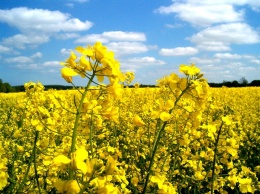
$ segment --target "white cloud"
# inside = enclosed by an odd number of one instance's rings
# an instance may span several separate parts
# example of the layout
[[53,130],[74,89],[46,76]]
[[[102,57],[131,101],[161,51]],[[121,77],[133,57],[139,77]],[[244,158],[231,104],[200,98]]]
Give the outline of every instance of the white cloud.
[[162,65],[166,64],[165,62],[160,60],[156,59],[153,57],[145,56],[147,57],[139,57],[141,58],[136,57],[131,59],[129,59],[125,62],[128,63],[136,65],[139,67],[144,66],[145,64],[145,66],[149,65],[147,66],[152,65]]
[[0,10],[0,21],[8,24],[9,25],[17,28],[23,32],[29,33],[34,32],[52,33],[55,32],[71,32],[87,30],[92,27],[93,24],[89,21],[83,22],[76,18],[71,18],[70,14],[65,14],[59,11],[51,11],[44,9],[32,9],[25,7],[20,7],[7,10]]
[[49,72],[47,73],[58,73],[59,71],[53,69],[51,69],[47,71]]
[[220,59],[241,59],[242,57],[240,55],[228,53],[217,53],[213,56]]
[[111,50],[118,56],[123,55],[134,54],[147,52],[149,50],[147,46],[142,43],[138,42],[111,42],[106,45],[107,46],[109,50]]
[[209,58],[204,58],[192,57],[190,60],[191,63],[195,63],[196,65],[203,64],[212,65],[210,64],[215,64],[220,62],[220,59],[216,59],[212,58],[208,59]]
[[14,66],[17,68],[24,69],[39,69],[39,68],[38,64],[18,64]]
[[254,60],[250,60],[250,62],[257,64],[260,64],[260,60],[256,59],[252,59]]
[[11,37],[2,39],[4,40],[1,42],[6,45],[11,45],[20,49],[25,49],[25,46],[33,46],[33,47],[39,44],[45,43],[49,41],[49,37],[45,35],[38,36],[38,35],[31,36],[31,35],[18,34]]
[[37,52],[31,56],[31,59],[38,58],[42,58],[42,56],[43,56],[41,52]]
[[[199,26],[208,26],[212,24],[221,23],[226,22],[224,23],[243,21],[244,13],[243,11],[236,11],[232,5],[228,4],[220,4],[216,3],[212,4],[206,4],[195,2],[190,2],[180,3],[176,2],[171,5],[167,7],[163,6],[157,9],[157,12],[164,14],[176,13],[178,17],[182,20],[192,24],[192,25]],[[200,1],[203,2],[205,1]]]
[[179,28],[183,26],[183,24],[165,24],[165,27],[170,28]]
[[17,56],[19,57],[7,58],[5,60],[6,62],[11,63],[30,63],[34,61],[29,57],[21,56]]
[[187,3],[196,4],[203,4],[210,5],[223,4],[227,4],[235,6],[240,6],[249,5],[252,9],[255,8],[260,7],[260,1],[252,0],[219,0],[215,1],[209,0],[202,0],[204,1],[198,0],[186,0]]
[[159,54],[165,56],[178,56],[193,55],[198,53],[198,49],[191,47],[178,47],[174,48],[164,48],[160,49]]
[[69,55],[71,53],[71,49],[68,49],[62,48],[60,51],[61,54],[64,55]]
[[9,26],[17,28],[22,33],[3,39],[2,44],[7,45],[12,45],[12,46],[20,49],[24,49],[28,46],[35,47],[41,44],[48,42],[51,36],[55,36],[61,39],[75,38],[79,36],[74,32],[85,31],[91,28],[93,24],[89,21],[82,21],[77,18],[72,18],[69,14],[63,13],[59,11],[52,11],[45,9],[32,9],[25,7],[18,7],[13,9],[5,10],[0,9],[0,22],[6,23]]
[[5,60],[6,62],[11,63],[17,63],[22,64],[27,63],[31,63],[35,60],[33,59],[40,58],[42,57],[42,53],[40,52],[36,52],[36,53],[30,56],[31,57],[22,56],[7,58]]
[[255,59],[255,56],[246,54],[242,55],[243,57],[243,58],[247,59],[251,59],[251,60]]
[[94,43],[98,41],[103,42],[101,43],[106,43],[110,41],[106,38],[101,35],[103,34],[92,34],[90,35],[83,36],[79,38],[74,42],[76,43],[89,44]]
[[58,34],[55,36],[59,39],[66,40],[67,39],[78,38],[79,36],[79,34],[75,33],[60,33],[62,34]]
[[136,57],[124,60],[121,61],[121,69],[124,71],[129,71],[136,72],[136,70],[142,67],[147,66],[159,66],[164,65],[167,63],[165,62],[157,59],[153,57],[147,56],[145,57]]
[[104,32],[101,34],[95,34],[87,35],[79,38],[74,42],[79,43],[95,43],[96,41],[100,41],[103,43],[107,43],[111,41],[146,41],[146,37],[144,33],[136,32],[132,32],[114,31],[107,31],[109,32]]
[[158,48],[158,46],[156,45],[148,45],[148,49],[151,50],[157,50]]
[[12,49],[11,48],[0,45],[0,53],[6,53],[12,51]]
[[221,82],[224,80],[229,81],[238,80],[242,77],[244,77],[250,81],[254,79],[258,79],[259,75],[259,67],[255,67],[247,62],[239,62],[225,61],[227,62],[222,61],[217,64],[207,65],[209,64],[202,65],[201,68],[206,77],[206,78],[210,80],[210,82]]
[[260,41],[260,37],[256,30],[255,32],[248,24],[244,23],[232,23],[228,24],[223,24],[212,27],[207,28],[198,33],[194,35],[190,38],[191,41],[198,44],[200,43],[213,41],[214,42],[232,43],[239,44],[248,44],[259,43]]
[[248,25],[244,23],[228,23],[230,24],[225,24],[219,25],[212,27],[207,28],[194,35],[190,38],[189,37],[190,41],[197,44],[197,48],[201,50],[212,51],[227,51],[231,50],[230,48],[230,44],[255,44],[260,42],[260,37],[258,32],[253,29]]
[[[168,14],[173,13],[178,18],[189,23],[194,26],[201,27],[196,29],[202,29],[201,31],[187,39],[196,44],[196,48],[202,51],[213,51],[224,52],[231,50],[231,44],[255,44],[260,42],[260,35],[258,31],[247,24],[245,16],[246,7],[250,7],[255,10],[257,9],[260,10],[260,1],[250,0],[220,0],[216,1],[212,0],[173,0],[173,3],[169,6],[161,6],[155,11],[162,14]],[[168,28],[172,26],[167,25]]]
[[197,26],[209,26],[213,24],[221,23],[225,23],[242,22],[245,18],[244,9],[241,9],[241,6],[247,6],[251,7],[255,11],[260,11],[260,1],[254,0],[173,0],[173,3],[169,6],[161,6],[155,11],[162,14],[166,14],[175,13],[178,18],[191,24]]
[[44,62],[43,65],[43,66],[48,67],[55,67],[60,66],[60,62],[58,61],[46,61],[48,62]]
[[[146,37],[144,33],[134,32],[113,31],[108,31],[110,32],[104,32],[101,34],[93,34],[81,37],[75,41],[77,43],[92,44],[98,41],[102,42],[108,49],[113,51],[117,57],[123,55],[134,54],[146,52],[149,50],[157,49],[157,46],[152,45],[148,46],[141,42],[146,41]],[[63,50],[62,53],[67,52],[67,50]]]
[[212,52],[210,51],[227,51],[231,50],[229,45],[228,43],[220,42],[213,41],[205,42],[201,42],[203,41],[199,42],[198,43],[197,48],[200,50]]
[[144,33],[135,32],[131,32],[115,31],[109,31],[111,32],[106,32],[102,33],[103,36],[108,39],[114,41],[146,41],[146,37]]

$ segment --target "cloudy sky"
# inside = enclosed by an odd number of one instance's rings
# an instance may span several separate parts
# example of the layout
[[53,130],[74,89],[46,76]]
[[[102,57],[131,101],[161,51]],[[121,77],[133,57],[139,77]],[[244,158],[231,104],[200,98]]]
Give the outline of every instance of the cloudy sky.
[[[120,61],[122,71],[134,71],[136,75],[135,82],[146,84],[155,84],[158,79],[173,72],[177,72],[180,64],[186,64],[195,63],[205,75],[209,82],[217,82],[238,80],[243,76],[249,81],[260,79],[260,0],[148,0],[40,0],[1,0],[0,9],[0,79],[13,85],[21,85],[29,81],[39,81],[44,84],[67,84],[60,76],[60,61],[66,60],[71,50],[80,45],[91,45],[98,41],[100,41],[111,50],[115,52],[116,58]],[[75,79],[76,85],[84,85],[87,80]]]

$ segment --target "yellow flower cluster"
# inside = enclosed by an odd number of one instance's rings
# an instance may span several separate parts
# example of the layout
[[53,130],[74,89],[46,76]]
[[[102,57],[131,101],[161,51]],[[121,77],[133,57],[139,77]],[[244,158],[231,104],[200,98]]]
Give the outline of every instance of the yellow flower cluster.
[[103,194],[136,193],[158,193],[162,194],[189,193],[253,193],[260,192],[260,137],[259,123],[260,103],[260,88],[210,88],[200,71],[195,65],[181,65],[180,70],[185,76],[181,77],[174,73],[157,80],[158,88],[139,88],[137,83],[135,88],[123,88],[124,82],[127,86],[135,78],[132,72],[121,73],[119,62],[114,59],[114,54],[98,42],[93,46],[75,48],[82,56],[78,57],[74,52],[63,64],[65,66],[61,71],[62,77],[68,82],[73,84],[72,77],[78,75],[86,79],[86,88],[78,88],[68,91],[44,90],[43,84],[30,82],[25,84],[25,93],[15,94],[0,94],[0,171],[0,190],[4,193],[91,193]]
[[91,81],[88,83],[95,82],[93,78],[96,78],[98,82],[102,83],[107,76],[109,83],[107,86],[107,92],[116,95],[120,95],[121,90],[122,86],[120,83],[125,81],[129,85],[134,78],[133,72],[128,72],[124,75],[120,69],[120,63],[114,57],[114,53],[108,50],[107,47],[103,46],[101,42],[97,42],[94,46],[88,46],[85,48],[81,46],[76,47],[76,51],[83,55],[79,59],[73,51],[70,56],[66,61],[61,63],[61,64],[65,66],[61,71],[62,77],[69,83],[73,82],[72,76],[76,76],[79,75],[83,78],[87,78]]
[[[3,148],[4,147],[0,147],[0,191],[8,185],[8,181],[7,180],[9,176],[8,177],[7,169],[8,171],[7,165],[8,159],[4,156],[5,152]],[[0,142],[2,143],[1,140]]]

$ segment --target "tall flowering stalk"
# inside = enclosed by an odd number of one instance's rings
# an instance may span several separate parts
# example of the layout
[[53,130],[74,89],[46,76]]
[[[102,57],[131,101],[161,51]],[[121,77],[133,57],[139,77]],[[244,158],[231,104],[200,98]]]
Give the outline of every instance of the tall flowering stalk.
[[[158,123],[159,128],[154,140],[154,142],[147,174],[144,185],[143,194],[147,193],[147,187],[149,182],[156,153],[162,136],[165,131],[165,128],[171,123],[175,113],[174,111],[178,105],[179,101],[183,98],[190,98],[196,101],[201,101],[202,105],[207,98],[207,90],[208,86],[206,82],[203,78],[203,74],[200,74],[200,69],[196,67],[193,63],[191,66],[183,65],[180,66],[180,71],[186,75],[186,78],[179,78],[176,74],[172,74],[159,80],[158,81],[160,86],[162,90],[169,92],[169,96],[171,95],[174,97],[165,101],[161,98],[158,103],[160,107],[156,110],[152,111],[152,116],[154,119],[158,119],[159,125]],[[202,107],[196,107],[199,109]]]
[[[94,104],[90,105],[87,98],[87,94],[90,90],[91,85],[94,84],[98,86],[99,90],[101,90],[100,94],[106,94],[115,97],[115,98],[121,95],[122,86],[121,83],[125,81],[125,78],[130,79],[129,77],[134,77],[132,76],[125,76],[120,70],[120,64],[114,57],[114,53],[110,51],[104,46],[99,41],[93,46],[82,47],[80,46],[75,49],[82,55],[78,58],[73,51],[70,56],[66,61],[61,63],[66,67],[61,69],[61,74],[64,79],[69,83],[73,84],[73,77],[78,75],[88,80],[83,92],[80,91],[81,95],[80,101],[77,107],[75,120],[72,135],[71,150],[70,148],[71,158],[71,167],[69,171],[69,179],[72,180],[76,177],[76,170],[80,170],[85,171],[86,165],[81,166],[79,165],[81,161],[78,161],[76,150],[77,138],[80,119],[85,112],[90,115],[92,124],[92,118],[94,113],[94,109],[97,111],[97,109],[93,108]],[[93,126],[90,126],[90,135],[91,155],[92,160],[93,158]],[[102,84],[106,76],[108,80],[109,84],[106,85]],[[105,114],[104,112],[103,116],[113,114],[108,112]],[[90,111],[90,107],[93,109]],[[91,101],[94,103],[95,101]]]

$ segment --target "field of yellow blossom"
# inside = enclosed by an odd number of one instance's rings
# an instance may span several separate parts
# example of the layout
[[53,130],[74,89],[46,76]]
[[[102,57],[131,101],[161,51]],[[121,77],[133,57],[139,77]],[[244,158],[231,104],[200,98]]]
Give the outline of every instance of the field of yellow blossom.
[[260,192],[260,89],[256,87],[236,88],[210,88],[200,71],[195,65],[181,65],[180,70],[183,74],[183,78],[174,73],[157,80],[158,88],[132,88],[122,87],[131,83],[134,78],[134,74],[130,72],[122,73],[120,69],[120,63],[114,59],[114,54],[99,42],[92,46],[75,48],[82,55],[78,57],[74,52],[62,65],[61,75],[69,83],[73,84],[73,76],[80,76],[86,80],[86,88],[63,91],[50,90],[45,91],[41,83],[25,83],[25,93],[0,94],[0,193],[91,193],[95,194],[140,193],[158,193],[163,194],[186,193],[254,193]]

